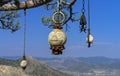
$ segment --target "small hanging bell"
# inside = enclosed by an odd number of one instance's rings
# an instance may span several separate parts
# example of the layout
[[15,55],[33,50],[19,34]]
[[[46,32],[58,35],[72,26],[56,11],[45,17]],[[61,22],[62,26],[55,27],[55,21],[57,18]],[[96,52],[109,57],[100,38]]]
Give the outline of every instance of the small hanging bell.
[[81,33],[83,30],[86,34],[86,25],[87,23],[86,18],[84,14],[84,12],[83,12],[80,18],[80,29]]
[[21,62],[20,61],[20,66],[24,71],[26,69],[27,65],[27,63],[26,56],[23,56],[23,58]]

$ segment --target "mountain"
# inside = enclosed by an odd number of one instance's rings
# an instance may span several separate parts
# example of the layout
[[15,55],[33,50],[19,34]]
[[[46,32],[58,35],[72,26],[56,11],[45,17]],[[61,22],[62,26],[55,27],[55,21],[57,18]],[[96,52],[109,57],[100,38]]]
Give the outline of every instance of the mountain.
[[[71,76],[69,75],[76,76],[120,76],[120,59],[116,59],[104,57],[85,57],[87,58],[83,57],[75,58],[71,57],[57,58],[36,58],[36,59],[31,57],[27,57],[28,63],[28,65],[25,71],[22,71],[22,73],[21,72],[21,67],[20,69],[19,64],[21,59],[15,59],[14,57],[8,57],[9,59],[13,58],[13,60],[5,59],[0,58],[0,65],[3,67],[5,64],[5,67],[9,68],[9,66],[15,68],[13,69],[18,69],[18,71],[16,71],[16,75],[15,76],[18,76],[17,73],[19,74],[19,73],[23,74],[24,75],[20,75],[22,76],[26,75],[31,76]],[[10,70],[11,76],[13,76],[12,74],[13,70]],[[4,76],[3,74],[2,76]],[[7,76],[6,74],[5,76]]]
[[[26,69],[24,70],[26,71],[19,71],[21,72],[14,70],[16,69],[21,70],[21,67],[20,69],[19,64],[21,59],[15,60],[4,59],[0,58],[0,67],[1,65],[0,69],[4,69],[2,67],[8,68],[4,70],[6,71],[4,74],[6,73],[6,75],[2,75],[3,76],[10,76],[10,75],[13,76],[19,76],[17,74],[21,73],[22,72],[29,76],[70,76],[70,75],[63,73],[53,69],[44,63],[37,60],[31,57],[27,57],[28,64]],[[16,72],[16,75],[13,75],[13,71]],[[7,73],[8,71],[9,73],[8,72],[9,75],[7,75]],[[1,73],[0,71],[0,76],[1,76]],[[25,75],[20,75],[23,76]]]
[[116,59],[104,57],[94,57],[82,58],[82,57],[77,59],[80,61],[85,62],[90,64],[94,64],[93,65],[98,67],[95,68],[100,68],[113,69],[120,69],[120,59]]
[[93,66],[91,64],[84,62],[78,60],[78,59],[70,57],[65,57],[67,58],[57,58],[45,59],[41,59],[39,60],[44,62],[55,69],[62,71],[66,71],[77,72],[82,72],[87,71],[88,72]]
[[74,76],[80,76],[78,75],[83,76],[99,76],[97,75],[104,76],[119,76],[120,74],[120,59],[115,59],[104,57],[90,57],[86,58],[82,57],[76,58],[68,57],[64,57],[66,58],[54,58],[46,59],[46,58],[44,59],[40,58],[40,60],[44,62],[50,66],[57,70],[59,70],[63,72],[69,73],[70,74],[74,74]]
[[45,61],[46,63],[47,64],[55,69],[63,71],[69,71],[67,70],[72,71],[78,72],[79,71],[84,72],[85,71],[89,71],[93,66],[87,63],[82,62],[74,58],[68,57],[66,58],[58,58],[48,59],[48,60],[46,59],[42,59],[44,63]]

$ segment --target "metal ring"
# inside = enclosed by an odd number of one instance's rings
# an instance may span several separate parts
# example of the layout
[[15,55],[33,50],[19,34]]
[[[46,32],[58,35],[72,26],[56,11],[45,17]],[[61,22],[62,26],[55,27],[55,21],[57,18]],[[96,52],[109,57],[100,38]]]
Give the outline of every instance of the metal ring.
[[60,11],[61,12],[56,11],[58,12],[53,13],[52,17],[52,21],[55,23],[58,23],[55,19],[55,15],[57,15],[57,14],[62,16],[63,19],[59,22],[60,23],[64,23],[64,22],[66,18],[65,19],[65,14],[64,13]]

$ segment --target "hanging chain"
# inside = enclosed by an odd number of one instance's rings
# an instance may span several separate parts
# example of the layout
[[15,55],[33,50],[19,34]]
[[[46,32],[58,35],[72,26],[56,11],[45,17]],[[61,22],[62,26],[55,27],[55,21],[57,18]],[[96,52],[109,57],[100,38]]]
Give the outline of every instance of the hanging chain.
[[58,20],[58,25],[60,23],[59,18],[60,20],[59,14],[60,16],[61,7],[60,9],[61,3],[60,5],[60,0],[58,0],[58,12],[57,10],[58,14],[57,18]]
[[62,0],[58,0],[58,4],[57,2],[58,6],[58,11],[60,12],[62,10],[62,6],[61,3],[62,5]]
[[85,11],[85,0],[82,0],[82,13],[86,12]]
[[24,9],[24,51],[23,56],[25,56],[26,48],[26,9]]
[[[62,9],[61,0],[58,0],[58,22],[60,18],[60,13]],[[58,23],[60,23],[59,21]]]

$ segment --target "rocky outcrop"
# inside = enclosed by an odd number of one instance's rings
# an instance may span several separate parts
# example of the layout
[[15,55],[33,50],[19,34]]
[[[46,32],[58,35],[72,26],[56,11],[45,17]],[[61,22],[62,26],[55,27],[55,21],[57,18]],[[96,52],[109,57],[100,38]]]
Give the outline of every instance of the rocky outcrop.
[[2,65],[0,65],[0,76],[28,76],[28,75],[24,73],[22,69],[10,66]]

